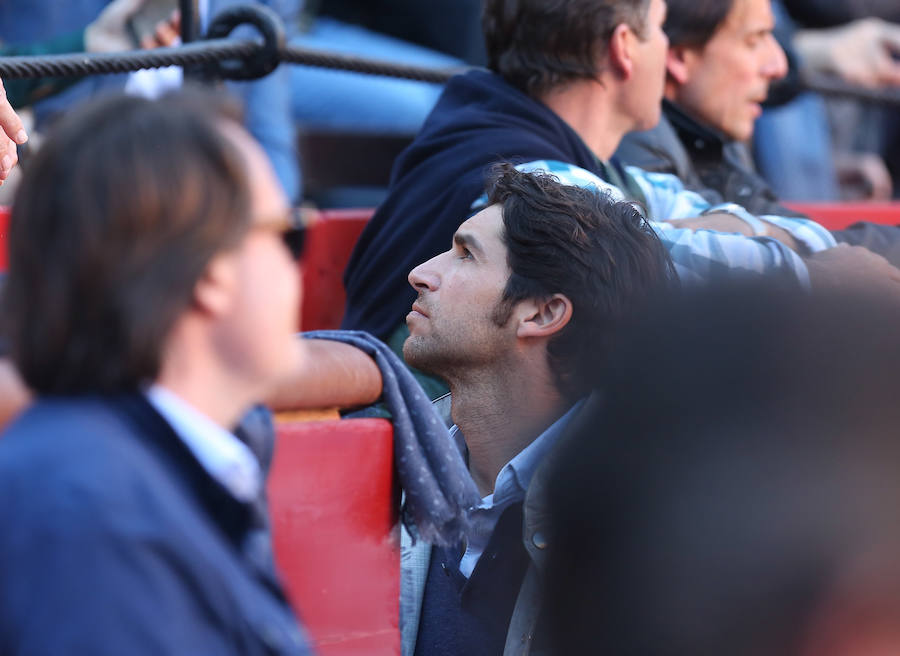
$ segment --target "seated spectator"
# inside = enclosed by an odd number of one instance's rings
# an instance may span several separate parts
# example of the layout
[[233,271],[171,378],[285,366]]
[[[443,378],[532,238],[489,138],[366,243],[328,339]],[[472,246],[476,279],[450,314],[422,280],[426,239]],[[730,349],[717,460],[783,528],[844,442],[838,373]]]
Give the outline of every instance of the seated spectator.
[[643,656],[852,656],[900,653],[900,584],[898,508],[900,504],[900,409],[898,307],[864,293],[799,296],[768,285],[731,286],[673,297],[653,308],[620,336],[608,367],[597,380],[603,402],[587,412],[559,449],[544,511],[550,519],[544,601],[554,654],[639,654]]
[[37,398],[5,431],[0,441],[0,513],[9,527],[0,539],[0,652],[41,654],[246,653],[302,654],[309,651],[274,571],[264,498],[265,445],[239,439],[229,429],[293,367],[299,279],[296,266],[282,241],[288,207],[262,152],[231,117],[206,96],[159,101],[117,96],[76,110],[61,122],[31,163],[13,206],[9,236],[9,272],[3,288],[3,328],[13,362]]
[[[816,223],[771,216],[759,221],[738,206],[715,206],[687,189],[679,179],[623,166],[612,156],[625,132],[653,127],[659,119],[667,41],[662,29],[666,9],[663,0],[574,0],[550,5],[540,0],[486,0],[484,27],[491,72],[476,70],[452,78],[413,144],[400,156],[394,166],[389,194],[361,235],[345,272],[347,304],[343,327],[365,329],[399,348],[407,334],[402,319],[414,297],[400,273],[441,251],[461,222],[480,206],[485,170],[499,159],[513,160],[529,170],[549,170],[566,183],[586,185],[640,202],[671,255],[682,282],[775,272],[801,284],[821,285],[836,278],[821,270],[835,267],[880,281],[893,280],[894,267],[863,249],[836,249],[833,236]],[[434,395],[440,393],[440,382],[427,383]]]
[[[774,22],[769,0],[734,0],[730,3],[702,4],[686,0],[670,0],[665,29],[670,42],[666,65],[666,79],[661,121],[653,130],[626,134],[617,152],[622,160],[646,170],[674,174],[713,203],[725,201],[740,204],[756,214],[796,215],[779,203],[775,193],[753,169],[752,162],[744,144],[752,135],[770,84],[784,75],[786,70],[784,53],[772,37]],[[837,241],[864,246],[886,257],[894,264],[900,264],[900,232],[893,226],[858,224],[852,228],[831,233]]]
[[403,539],[400,623],[404,656],[503,654],[505,643],[526,654],[540,640],[535,635],[538,612],[536,590],[544,518],[531,515],[524,498],[542,494],[533,474],[554,447],[562,429],[577,412],[592,375],[606,363],[610,336],[620,319],[645,296],[672,283],[672,265],[659,240],[633,206],[583,188],[561,185],[549,176],[522,173],[508,164],[490,186],[486,208],[464,222],[455,232],[450,249],[411,270],[408,280],[418,295],[407,318],[410,334],[402,349],[408,364],[449,381],[453,438],[465,449],[471,486],[482,501],[471,511],[464,543],[446,548]]

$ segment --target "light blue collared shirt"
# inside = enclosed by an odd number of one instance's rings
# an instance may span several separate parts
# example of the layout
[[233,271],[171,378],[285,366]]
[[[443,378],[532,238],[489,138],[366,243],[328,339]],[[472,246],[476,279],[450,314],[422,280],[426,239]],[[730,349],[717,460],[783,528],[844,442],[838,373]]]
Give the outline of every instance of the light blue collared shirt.
[[[556,444],[562,432],[572,417],[583,404],[583,400],[573,405],[567,412],[553,423],[530,444],[509,461],[500,471],[496,479],[493,493],[484,497],[479,505],[473,510],[473,514],[480,515],[483,520],[475,523],[481,530],[470,535],[465,552],[460,562],[460,572],[467,577],[471,575],[492,534],[498,520],[505,509],[512,504],[523,501],[532,476],[547,454]],[[450,430],[451,436],[458,440],[461,436],[458,428],[455,424]]]
[[263,479],[258,460],[249,448],[230,432],[226,430],[165,387],[155,384],[144,392],[147,399],[169,424],[208,473],[228,490],[239,501],[250,502],[260,494]]

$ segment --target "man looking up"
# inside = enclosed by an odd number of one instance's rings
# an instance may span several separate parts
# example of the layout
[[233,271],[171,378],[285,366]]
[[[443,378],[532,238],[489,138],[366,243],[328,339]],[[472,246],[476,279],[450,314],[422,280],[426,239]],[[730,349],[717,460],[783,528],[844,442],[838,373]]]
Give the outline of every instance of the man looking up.
[[452,435],[465,443],[469,471],[484,499],[472,516],[473,531],[459,550],[408,544],[402,559],[401,626],[405,656],[473,655],[511,653],[530,645],[537,613],[530,583],[537,574],[533,562],[541,558],[541,519],[523,514],[524,495],[542,494],[532,478],[590,386],[591,376],[605,364],[611,335],[619,320],[649,292],[672,283],[672,265],[657,236],[630,203],[617,203],[589,189],[561,185],[549,176],[528,174],[506,165],[489,189],[487,207],[463,223],[454,234],[451,249],[414,268],[408,277],[417,297],[407,318],[410,334],[402,348],[408,364],[447,380],[451,390]]
[[[679,179],[622,167],[612,156],[625,132],[653,127],[659,118],[668,43],[662,28],[666,13],[665,0],[486,0],[483,23],[491,72],[474,71],[452,78],[414,143],[396,160],[388,197],[362,234],[345,273],[347,304],[344,327],[365,329],[398,345],[406,334],[401,320],[412,297],[399,273],[440,251],[463,219],[471,214],[482,189],[485,168],[503,158],[553,172],[566,182],[588,184],[643,203],[654,228],[669,251],[684,282],[770,271],[806,284],[810,272],[801,257],[836,245],[830,233],[816,224],[769,216],[762,222],[736,206],[722,208],[732,214],[722,214],[696,193],[686,192]],[[871,277],[887,278],[895,269],[865,251],[829,252],[828,258],[861,257],[878,269]],[[692,219],[678,225],[673,219]]]
[[[799,215],[781,205],[773,190],[753,169],[752,159],[744,143],[750,139],[771,83],[783,77],[787,71],[785,54],[771,34],[775,24],[770,0],[731,0],[727,2],[697,2],[693,0],[669,0],[669,10],[664,26],[670,42],[666,63],[666,79],[661,121],[654,129],[626,134],[617,152],[619,158],[644,170],[672,174],[713,203],[725,201],[740,204],[755,214]],[[894,264],[900,263],[900,234],[895,227],[863,223],[832,233],[836,241],[864,246],[886,257]]]
[[0,537],[0,653],[176,654],[305,654],[308,650],[274,573],[263,498],[264,478],[259,456],[229,430],[283,376],[298,367],[294,331],[299,301],[298,270],[283,242],[288,206],[261,150],[234,120],[211,110],[210,98],[153,101],[117,96],[69,114],[43,146],[24,177],[11,214],[8,273],[3,290],[4,337],[8,338],[12,361],[38,399],[11,424],[0,440],[0,514],[7,528]]

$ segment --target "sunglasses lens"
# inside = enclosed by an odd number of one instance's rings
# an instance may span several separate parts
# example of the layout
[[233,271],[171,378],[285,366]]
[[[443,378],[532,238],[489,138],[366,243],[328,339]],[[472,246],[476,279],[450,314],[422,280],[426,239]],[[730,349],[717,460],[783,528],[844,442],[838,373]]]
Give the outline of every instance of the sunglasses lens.
[[305,241],[305,229],[300,227],[285,230],[282,236],[285,244],[294,259],[300,259],[302,254]]

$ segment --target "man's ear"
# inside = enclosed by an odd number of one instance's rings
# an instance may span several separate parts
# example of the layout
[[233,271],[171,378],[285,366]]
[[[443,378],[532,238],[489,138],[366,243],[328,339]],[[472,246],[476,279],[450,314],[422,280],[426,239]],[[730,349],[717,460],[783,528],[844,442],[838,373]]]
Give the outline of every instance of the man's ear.
[[688,82],[692,68],[691,63],[695,55],[694,50],[683,46],[673,46],[668,49],[666,59],[666,70],[669,77],[676,83],[680,85],[684,85]]
[[565,295],[557,293],[545,300],[525,302],[520,305],[521,315],[518,322],[517,337],[548,337],[558,332],[567,325],[571,318],[573,310],[571,301]]
[[227,313],[231,306],[238,275],[235,258],[229,253],[221,253],[212,259],[195,285],[192,300],[192,307],[203,314],[208,316],[217,317]]
[[632,76],[634,68],[634,48],[636,44],[637,37],[633,30],[626,24],[620,23],[614,30],[609,41],[608,56],[609,67],[615,74],[627,80]]

